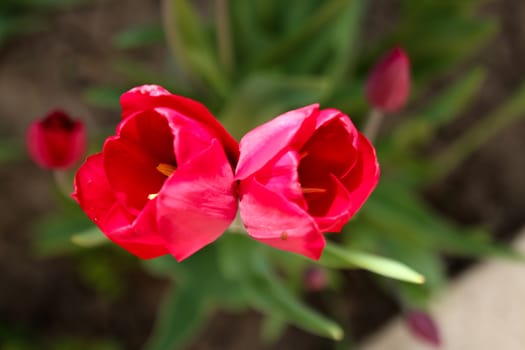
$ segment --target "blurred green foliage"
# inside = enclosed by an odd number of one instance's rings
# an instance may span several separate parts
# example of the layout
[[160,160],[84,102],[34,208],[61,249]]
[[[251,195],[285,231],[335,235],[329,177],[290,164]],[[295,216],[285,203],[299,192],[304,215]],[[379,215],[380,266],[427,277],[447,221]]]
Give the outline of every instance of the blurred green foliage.
[[[315,102],[341,109],[361,127],[369,110],[362,91],[367,72],[376,58],[395,44],[403,46],[411,57],[413,77],[412,97],[417,106],[378,141],[376,146],[382,169],[380,185],[360,213],[346,226],[337,246],[330,245],[319,263],[336,268],[359,267],[403,280],[417,280],[419,276],[410,266],[425,277],[425,283],[420,285],[378,277],[378,282],[405,306],[423,308],[447,281],[442,254],[476,257],[493,256],[522,259],[506,247],[492,242],[487,231],[480,227],[461,227],[438,213],[425,203],[420,194],[423,189],[444,176],[489,138],[524,114],[525,88],[521,88],[498,108],[435,157],[422,154],[421,149],[431,141],[436,131],[454,121],[476,96],[486,77],[485,67],[466,62],[493,37],[497,30],[496,20],[478,15],[480,0],[400,1],[388,30],[369,41],[369,28],[364,26],[369,2],[362,0],[289,0],[235,0],[210,2],[211,15],[205,18],[190,0],[163,0],[161,25],[141,25],[125,30],[114,37],[115,48],[123,51],[147,48],[164,40],[171,53],[162,69],[131,58],[115,62],[115,69],[132,84],[153,83],[164,85],[173,92],[188,95],[206,103],[236,137],[287,110]],[[159,311],[158,322],[146,349],[181,348],[190,341],[206,323],[208,316],[218,308],[240,310],[249,307],[266,314],[261,335],[267,340],[276,340],[288,324],[333,339],[341,339],[343,331],[337,323],[301,302],[302,276],[311,263],[305,259],[266,247],[232,232],[179,265],[169,256],[145,262],[144,266],[150,273],[174,281]],[[51,218],[38,227],[37,252],[48,254],[55,248],[62,252],[71,247],[71,233],[83,247],[101,244],[100,233],[75,222],[76,215],[67,214],[70,221]],[[94,86],[85,91],[85,97],[91,104],[116,109],[122,87]],[[436,91],[429,91],[430,82],[449,76],[448,84]],[[88,275],[114,276],[114,272],[98,270],[97,264]],[[102,284],[101,289],[113,289]]]

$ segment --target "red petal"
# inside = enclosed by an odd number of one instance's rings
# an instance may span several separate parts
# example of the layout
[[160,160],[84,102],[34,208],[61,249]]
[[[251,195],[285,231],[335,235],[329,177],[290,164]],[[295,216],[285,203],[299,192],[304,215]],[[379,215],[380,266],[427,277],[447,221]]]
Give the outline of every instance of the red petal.
[[299,181],[298,173],[299,157],[296,151],[290,150],[266,166],[256,174],[257,181],[263,185],[266,189],[280,194],[287,199],[295,203],[306,210],[306,204]]
[[150,156],[142,146],[118,137],[112,137],[107,140],[103,148],[104,158],[104,166],[108,180],[115,195],[135,216],[141,211],[148,200],[148,195],[157,193],[160,189],[167,177],[160,173],[156,168],[159,162]]
[[151,110],[145,112],[137,113],[122,121],[118,128],[119,135],[108,139],[104,146],[104,164],[106,173],[112,188],[116,193],[117,198],[130,210],[137,216],[148,200],[148,195],[157,193],[167,177],[157,170],[157,166],[161,163],[177,165],[174,152],[174,137],[172,129],[164,116]]
[[212,139],[209,147],[191,161],[178,168],[167,181],[159,193],[157,211],[159,231],[168,243],[168,248],[173,256],[180,262],[208,244],[216,240],[229,226],[235,217],[237,209],[237,202],[235,194],[235,186],[231,167],[218,140]]
[[342,180],[349,193],[351,200],[351,205],[349,209],[351,216],[358,211],[370,195],[378,183],[380,171],[375,149],[364,135],[359,134],[358,153],[358,161],[350,173]]
[[341,177],[348,173],[354,165],[357,159],[357,153],[355,145],[357,142],[357,131],[350,121],[347,116],[335,110],[327,110],[321,112],[320,116],[323,123],[318,123],[316,130],[300,151],[304,156],[301,161],[300,170],[300,174],[307,173],[308,178],[315,177],[316,175],[325,176],[330,173],[338,177]]
[[217,137],[201,124],[173,110],[166,108],[156,108],[155,111],[165,117],[168,122],[174,136],[174,147],[177,163],[182,166],[186,163],[191,161],[196,156],[202,153],[202,151],[208,148],[210,144],[210,140]]
[[241,152],[236,172],[236,179],[244,179],[251,175],[263,167],[269,162],[283,152],[287,152],[290,147],[299,149],[310,136],[314,130],[315,124],[315,119],[318,113],[319,105],[311,105],[299,109],[293,110],[279,116],[247,133],[240,141],[240,148]]
[[101,230],[107,237],[130,252],[142,258],[151,258],[166,254],[167,252],[163,245],[158,244],[158,238],[153,238],[145,236],[137,236],[132,227],[134,216],[124,209],[115,198],[105,175],[103,165],[103,157],[100,152],[88,158],[78,171],[75,178],[75,190],[73,196],[87,215]]
[[[323,215],[314,217],[318,226],[322,232],[339,232],[351,217],[353,213],[350,211],[352,200],[348,192],[344,186],[339,180],[339,179],[332,175],[330,178],[330,183],[329,187],[330,191],[330,197],[329,202],[323,204]],[[308,201],[309,205],[312,206],[317,203],[313,201]],[[321,197],[318,201],[322,201]]]
[[247,231],[251,237],[275,248],[300,254],[316,260],[321,256],[325,243],[324,238],[314,221],[307,212],[277,193],[265,188],[252,177],[241,182],[240,214]]
[[126,140],[137,144],[144,148],[145,152],[160,163],[172,164],[176,163],[174,151],[174,142],[173,131],[164,115],[157,113],[152,110],[138,112],[120,123],[117,129],[117,135]]
[[185,116],[201,123],[220,138],[230,161],[234,166],[238,158],[239,154],[237,141],[233,138],[203,104],[188,98],[172,94],[162,87],[155,85],[143,85],[134,88],[123,94],[120,100],[123,111],[123,118],[126,118],[138,111],[157,108],[166,107],[172,109]]

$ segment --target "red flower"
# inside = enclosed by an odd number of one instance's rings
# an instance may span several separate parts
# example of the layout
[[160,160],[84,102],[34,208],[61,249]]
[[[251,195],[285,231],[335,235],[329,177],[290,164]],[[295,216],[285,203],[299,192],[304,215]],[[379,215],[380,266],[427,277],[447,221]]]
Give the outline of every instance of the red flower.
[[28,153],[35,163],[44,168],[51,169],[66,169],[71,167],[77,163],[84,154],[86,146],[86,134],[83,122],[77,120],[73,120],[64,112],[60,110],[56,110],[51,112],[44,118],[33,122],[29,127],[26,138]]
[[384,112],[394,112],[400,109],[405,105],[409,95],[410,89],[410,62],[406,53],[401,48],[396,47],[381,59],[373,68],[366,82],[366,96],[369,103],[376,108]]
[[440,347],[441,343],[441,338],[439,333],[439,329],[437,325],[431,316],[427,313],[423,311],[415,310],[410,310],[405,316],[405,320],[411,332],[417,337],[423,341],[436,347]]
[[240,209],[241,217],[248,232],[253,238],[276,248],[301,254],[314,259],[319,259],[325,244],[323,232],[338,232],[363,204],[378,182],[379,170],[375,150],[366,138],[358,132],[348,117],[335,109],[319,110],[318,104],[288,112],[253,130],[244,136],[240,143],[240,157],[235,177],[240,181]]
[[171,253],[179,262],[219,237],[227,228],[236,215],[237,207],[232,169],[238,156],[238,144],[203,105],[190,99],[171,94],[160,86],[147,85],[135,88],[122,95],[123,119],[117,128],[116,136],[109,137],[104,144],[103,151],[88,158],[76,175],[74,197],[86,213],[111,240],[141,258],[151,258]]
[[325,270],[321,268],[316,266],[312,266],[305,270],[303,278],[303,282],[306,290],[312,292],[316,292],[324,290],[328,285],[328,278],[327,274]]

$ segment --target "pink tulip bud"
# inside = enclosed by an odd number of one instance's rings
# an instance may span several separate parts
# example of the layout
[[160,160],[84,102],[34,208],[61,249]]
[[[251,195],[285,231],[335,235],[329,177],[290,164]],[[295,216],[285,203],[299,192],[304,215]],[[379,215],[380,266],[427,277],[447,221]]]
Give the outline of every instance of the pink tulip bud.
[[410,90],[410,61],[403,49],[396,47],[381,59],[373,68],[367,80],[365,89],[367,99],[369,104],[383,112],[388,113],[395,112],[400,109],[406,104]]
[[81,159],[85,151],[86,145],[86,134],[84,125],[82,121],[74,120],[64,112],[60,110],[54,110],[48,114],[45,118],[34,121],[29,127],[26,140],[28,152],[35,163],[44,168],[57,170],[70,168]]
[[415,336],[424,341],[436,347],[440,347],[441,343],[441,340],[438,327],[432,317],[427,313],[423,311],[416,310],[408,311],[405,316],[405,320],[409,329]]
[[323,290],[327,287],[328,279],[326,273],[323,269],[316,267],[310,267],[305,271],[304,278],[304,283],[306,290],[314,292]]

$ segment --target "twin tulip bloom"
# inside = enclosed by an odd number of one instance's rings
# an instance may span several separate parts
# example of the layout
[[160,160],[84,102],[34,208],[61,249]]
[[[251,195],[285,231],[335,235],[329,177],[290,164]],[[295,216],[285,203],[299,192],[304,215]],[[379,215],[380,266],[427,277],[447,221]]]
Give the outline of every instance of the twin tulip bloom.
[[[300,254],[313,259],[319,259],[325,245],[324,232],[339,232],[364,203],[378,182],[379,168],[375,151],[367,138],[357,131],[348,116],[335,109],[321,109],[315,104],[287,112],[247,133],[238,143],[202,104],[187,98],[175,95],[157,85],[144,85],[124,93],[121,98],[123,113],[115,135],[107,139],[101,152],[89,157],[76,173],[73,197],[89,217],[109,239],[140,258],[152,258],[171,253],[179,262],[215,240],[229,228],[238,210],[246,231],[254,239],[276,248]],[[45,168],[62,169],[73,166],[83,154],[85,146],[85,132],[82,123],[74,121],[61,111],[55,111],[42,120],[31,124],[28,135],[28,149],[34,161]],[[401,48],[395,48],[376,64],[368,78],[365,91],[369,103],[380,112],[395,112],[406,103],[410,87],[409,59]]]
[[171,94],[160,86],[144,85],[124,93],[121,98],[123,117],[115,133],[105,141],[102,152],[89,157],[76,173],[74,198],[89,217],[109,239],[140,258],[152,258],[171,253],[179,262],[215,240],[229,228],[238,210],[247,232],[254,239],[273,247],[317,259],[321,256],[325,243],[324,232],[338,232],[363,204],[378,182],[379,168],[374,148],[365,137],[358,132],[348,117],[336,109],[321,110],[317,104],[290,111],[249,132],[238,143],[202,104],[187,98]]

